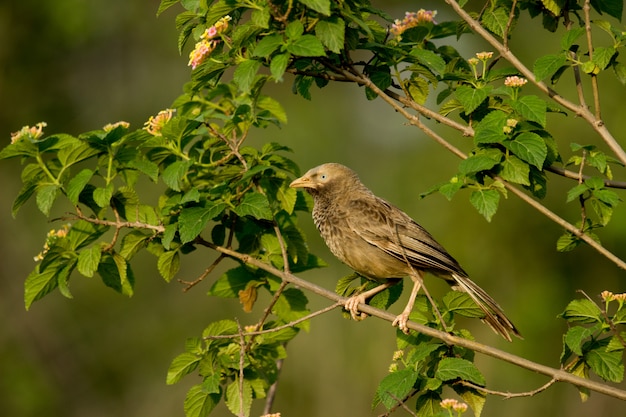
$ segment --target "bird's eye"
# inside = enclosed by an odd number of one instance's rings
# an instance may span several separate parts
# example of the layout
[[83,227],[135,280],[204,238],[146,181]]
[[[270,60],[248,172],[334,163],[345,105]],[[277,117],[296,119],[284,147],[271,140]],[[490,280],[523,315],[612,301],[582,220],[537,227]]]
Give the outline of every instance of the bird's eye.
[[321,174],[320,178],[323,180],[325,180],[327,177],[327,175],[325,174]]

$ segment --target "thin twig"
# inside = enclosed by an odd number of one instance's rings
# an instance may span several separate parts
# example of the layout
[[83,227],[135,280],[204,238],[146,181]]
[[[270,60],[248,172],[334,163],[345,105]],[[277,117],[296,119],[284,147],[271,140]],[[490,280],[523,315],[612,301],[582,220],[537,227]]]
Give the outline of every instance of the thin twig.
[[193,281],[186,281],[178,278],[178,282],[187,285],[183,288],[183,292],[187,292],[193,287],[203,281],[215,268],[225,257],[223,254],[220,254],[210,266],[206,268],[204,272],[196,279]]
[[[578,197],[581,210],[581,224],[579,229],[582,233],[584,231],[587,218],[585,198],[582,192]],[[584,181],[583,176],[583,172],[586,160],[587,151],[583,148],[582,156],[579,168],[579,177],[578,182],[580,186]]]
[[525,392],[517,393],[504,392],[488,389],[484,387],[471,383],[470,381],[462,380],[457,383],[458,384],[475,389],[482,392],[486,394],[501,396],[505,399],[533,396],[546,390],[556,382],[557,382],[557,379],[553,378],[537,389]]
[[239,358],[239,380],[238,382],[239,388],[238,392],[239,396],[239,410],[238,417],[245,417],[246,415],[244,407],[244,373],[245,357],[247,349],[246,349],[244,333],[242,327],[237,319],[237,325],[239,336],[240,351]]
[[[594,50],[592,35],[591,21],[590,10],[591,9],[590,0],[585,0],[583,7],[587,43],[589,60],[591,61],[593,60]],[[600,101],[599,96],[598,79],[596,74],[593,72],[590,74],[592,87],[592,92],[594,100],[594,107],[595,115],[596,119],[600,120],[601,118]]]
[[515,17],[515,13],[517,4],[517,0],[513,0],[509,14],[507,24],[504,31],[503,38],[503,47],[507,50],[509,50],[508,43],[509,33],[511,29]]

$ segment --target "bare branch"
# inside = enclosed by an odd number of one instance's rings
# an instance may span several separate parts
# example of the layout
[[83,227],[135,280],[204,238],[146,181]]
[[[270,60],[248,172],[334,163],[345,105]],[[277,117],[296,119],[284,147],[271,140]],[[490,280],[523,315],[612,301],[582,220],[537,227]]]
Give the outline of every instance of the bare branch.
[[504,392],[493,390],[488,389],[484,387],[474,384],[469,381],[462,380],[458,382],[458,384],[475,389],[482,392],[486,394],[501,396],[505,399],[533,396],[546,390],[556,382],[557,382],[557,379],[553,378],[537,389],[525,392],[517,393]]

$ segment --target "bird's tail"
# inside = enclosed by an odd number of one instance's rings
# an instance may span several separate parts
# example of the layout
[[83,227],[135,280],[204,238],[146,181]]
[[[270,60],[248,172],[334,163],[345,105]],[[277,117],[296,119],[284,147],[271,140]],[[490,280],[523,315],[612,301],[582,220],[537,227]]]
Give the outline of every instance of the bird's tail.
[[511,320],[507,318],[501,307],[498,305],[494,299],[468,277],[457,274],[451,274],[456,284],[453,288],[467,293],[472,299],[484,312],[485,316],[482,320],[491,327],[494,331],[502,336],[508,341],[512,341],[510,334],[523,338]]

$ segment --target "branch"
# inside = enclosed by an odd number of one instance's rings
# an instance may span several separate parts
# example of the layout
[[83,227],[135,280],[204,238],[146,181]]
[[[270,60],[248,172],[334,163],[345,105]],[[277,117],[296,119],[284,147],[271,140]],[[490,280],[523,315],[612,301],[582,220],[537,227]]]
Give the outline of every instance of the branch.
[[549,87],[541,80],[536,80],[532,71],[528,68],[512,53],[490,33],[477,21],[472,18],[455,0],[445,0],[450,6],[468,25],[473,30],[495,48],[503,58],[510,62],[523,76],[535,84],[543,93],[547,95],[557,103],[587,121],[614,153],[621,162],[626,165],[626,152],[619,144],[608,130],[602,120],[591,112],[586,107],[578,105],[568,100],[561,96],[554,90]]
[[517,393],[504,392],[492,390],[486,388],[472,383],[468,381],[461,380],[458,384],[465,386],[475,389],[482,392],[486,394],[502,396],[506,399],[521,397],[526,397],[533,396],[539,393],[544,391],[554,384],[557,380],[553,378],[543,385],[537,389],[525,392]]
[[[626,400],[626,391],[611,386],[606,384],[575,376],[561,369],[552,368],[503,351],[484,344],[452,335],[415,322],[409,321],[407,325],[411,329],[431,337],[439,339],[450,346],[457,345],[486,355],[550,377],[556,381],[565,382],[622,400]],[[209,242],[204,242],[203,245],[245,263],[263,270],[287,282],[340,304],[344,304],[347,298],[302,279],[290,273],[284,272],[249,255],[240,253],[228,248],[222,247]],[[392,313],[375,308],[366,304],[359,304],[359,310],[365,313],[393,323],[396,316]]]

